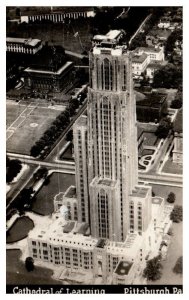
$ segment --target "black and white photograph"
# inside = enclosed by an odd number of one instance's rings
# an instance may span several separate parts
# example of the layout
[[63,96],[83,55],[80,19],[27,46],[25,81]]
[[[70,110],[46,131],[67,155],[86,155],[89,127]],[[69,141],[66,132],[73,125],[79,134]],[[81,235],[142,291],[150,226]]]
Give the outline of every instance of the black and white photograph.
[[32,1],[26,6],[6,5],[6,93],[5,97],[6,118],[6,293],[15,294],[183,294],[183,288],[183,16],[183,5],[149,6],[109,6],[97,6],[79,6],[79,1],[71,6],[68,1],[59,6],[52,6],[54,1],[47,1],[45,6],[32,5]]

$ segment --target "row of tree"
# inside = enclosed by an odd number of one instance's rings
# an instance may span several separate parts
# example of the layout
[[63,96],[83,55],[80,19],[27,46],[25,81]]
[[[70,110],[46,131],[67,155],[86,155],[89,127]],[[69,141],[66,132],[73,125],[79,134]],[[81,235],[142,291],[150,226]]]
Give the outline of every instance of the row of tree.
[[17,159],[9,159],[7,156],[6,158],[6,182],[8,183],[12,182],[12,181],[18,174],[21,170],[22,166],[21,161]]
[[66,128],[70,121],[70,117],[74,116],[75,111],[79,106],[79,101],[76,99],[72,99],[69,104],[67,108],[59,115],[57,117],[52,123],[50,127],[45,131],[43,135],[32,147],[30,151],[30,155],[34,157],[38,157],[40,155],[41,157],[44,156],[49,153],[50,150],[52,146],[55,142],[61,135],[63,131]]

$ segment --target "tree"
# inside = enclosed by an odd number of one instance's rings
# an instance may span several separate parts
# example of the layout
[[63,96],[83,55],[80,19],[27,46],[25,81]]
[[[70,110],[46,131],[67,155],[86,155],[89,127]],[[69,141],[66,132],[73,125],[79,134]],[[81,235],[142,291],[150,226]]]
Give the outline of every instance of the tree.
[[172,211],[170,215],[170,218],[173,222],[178,223],[182,221],[183,217],[183,211],[182,206],[178,205],[175,205],[173,210]]
[[178,87],[182,82],[182,69],[170,63],[169,63],[165,66],[163,66],[159,69],[154,72],[153,87],[156,88],[178,88]]
[[165,117],[161,119],[158,127],[155,133],[157,137],[158,136],[160,138],[164,138],[164,139],[168,136],[169,132],[172,128],[173,127],[172,124],[171,119],[169,117]]
[[183,272],[183,257],[182,256],[178,258],[175,265],[173,269],[173,272],[177,274],[182,274]]
[[46,178],[48,174],[48,169],[46,167],[42,167],[40,168],[33,174],[33,178],[36,180],[38,180],[42,178]]
[[160,256],[157,256],[152,259],[147,261],[147,264],[145,270],[144,268],[143,276],[148,280],[153,281],[157,280],[161,278],[161,272],[162,266],[160,262]]
[[167,198],[167,202],[172,203],[174,203],[176,198],[174,193],[172,192],[170,192]]
[[30,272],[34,270],[34,261],[32,257],[27,257],[25,261],[25,268],[26,268],[28,272]]
[[67,141],[72,141],[73,139],[73,130],[71,130],[67,133],[66,138]]
[[18,174],[20,171],[22,167],[22,165],[21,161],[17,159],[14,159],[10,160],[7,156],[7,161],[6,178],[6,182],[8,183],[12,181]]

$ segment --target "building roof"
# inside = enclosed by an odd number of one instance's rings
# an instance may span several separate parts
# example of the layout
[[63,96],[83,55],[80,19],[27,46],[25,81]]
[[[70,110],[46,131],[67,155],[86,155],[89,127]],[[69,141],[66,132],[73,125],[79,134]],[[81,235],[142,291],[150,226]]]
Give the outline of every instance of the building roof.
[[161,205],[163,201],[163,198],[159,197],[152,197],[152,204],[159,205]]
[[123,260],[122,262],[121,260],[116,268],[115,272],[116,274],[124,276],[124,275],[128,275],[129,272],[133,264],[133,262],[128,262],[130,261]]
[[143,99],[138,99],[137,104],[137,106],[144,106],[148,107],[157,108],[161,107],[161,106],[164,102],[165,101],[167,96],[164,94],[162,94],[153,92],[151,93],[145,94],[145,98]]
[[183,112],[182,107],[177,114],[176,117],[176,118],[174,122],[174,131],[178,133],[182,133],[183,131]]
[[159,53],[161,50],[161,48],[157,47],[159,48],[151,47],[137,47],[134,51],[134,53],[138,53],[142,52],[149,53]]
[[7,37],[6,40],[6,42],[11,43],[18,43],[23,44],[27,46],[35,47],[40,41],[41,43],[41,40],[37,39],[27,38],[29,39],[23,38]]
[[153,61],[149,64],[148,64],[147,68],[155,69],[159,69],[163,67],[162,66],[165,64],[160,61]]
[[76,124],[78,128],[78,126],[86,127],[87,125],[87,116],[83,115],[81,115],[76,121],[74,127]]
[[114,39],[115,39],[120,35],[121,31],[119,30],[110,30],[106,35],[107,38],[111,40]]
[[132,58],[132,63],[143,63],[147,58],[148,57],[147,54],[144,53],[140,55],[134,55]]
[[137,185],[139,186],[136,186],[134,190],[133,190],[131,195],[132,197],[136,197],[145,198],[149,190],[149,187],[141,186]]
[[64,195],[64,197],[72,198],[76,198],[77,194],[76,196],[76,187],[74,186],[70,186],[66,191]]
[[70,66],[73,65],[73,62],[68,61],[56,71],[52,71],[39,69],[31,68],[29,67],[24,70],[25,72],[30,73],[37,73],[44,74],[55,75],[59,75],[64,71]]

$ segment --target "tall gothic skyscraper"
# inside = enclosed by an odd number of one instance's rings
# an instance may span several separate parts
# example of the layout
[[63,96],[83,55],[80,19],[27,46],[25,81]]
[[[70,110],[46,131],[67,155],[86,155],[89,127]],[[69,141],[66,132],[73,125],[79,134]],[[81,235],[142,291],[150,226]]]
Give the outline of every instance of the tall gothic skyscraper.
[[131,57],[124,47],[125,46],[113,48],[94,47],[90,55],[90,86],[88,94],[88,180],[90,185],[89,192],[91,232],[92,236],[110,239],[116,241],[124,241],[129,229],[128,215],[129,207],[129,197],[138,181],[138,166],[137,143],[136,111],[135,96],[133,90]]

